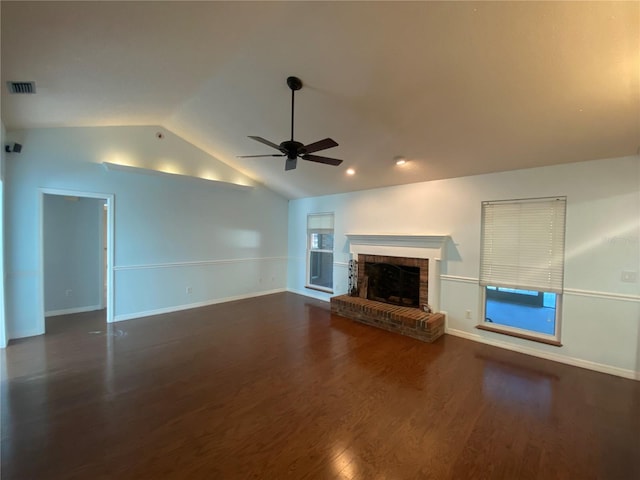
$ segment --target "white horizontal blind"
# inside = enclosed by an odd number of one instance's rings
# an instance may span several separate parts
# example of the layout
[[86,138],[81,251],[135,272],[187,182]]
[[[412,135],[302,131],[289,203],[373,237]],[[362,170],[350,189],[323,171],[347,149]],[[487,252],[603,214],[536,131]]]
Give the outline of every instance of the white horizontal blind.
[[320,213],[318,214],[308,214],[308,231],[317,230],[334,230],[334,213]]
[[482,202],[482,225],[480,275],[480,284],[484,286],[488,285],[549,292],[562,293],[563,288],[566,202],[565,197],[493,202]]

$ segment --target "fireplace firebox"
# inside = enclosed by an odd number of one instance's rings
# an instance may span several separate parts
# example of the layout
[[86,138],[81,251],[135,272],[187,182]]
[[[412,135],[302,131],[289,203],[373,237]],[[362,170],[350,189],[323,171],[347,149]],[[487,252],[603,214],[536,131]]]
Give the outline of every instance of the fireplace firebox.
[[428,259],[359,254],[358,259],[358,287],[359,295],[363,298],[406,307],[419,308],[428,303]]
[[370,262],[365,264],[365,278],[367,278],[367,299],[403,306],[419,307],[420,268],[418,267],[399,265],[391,263],[376,263]]

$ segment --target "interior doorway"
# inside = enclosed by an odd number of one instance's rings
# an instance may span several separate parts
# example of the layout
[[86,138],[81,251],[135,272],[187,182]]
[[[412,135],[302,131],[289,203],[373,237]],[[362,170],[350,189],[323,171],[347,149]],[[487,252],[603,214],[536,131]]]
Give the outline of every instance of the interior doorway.
[[[52,189],[40,189],[39,194],[40,217],[39,228],[40,255],[39,262],[39,273],[41,324],[41,331],[46,333],[45,316],[68,315],[103,310],[108,323],[113,322],[114,313],[113,276],[114,217],[113,212],[114,198],[112,194]],[[66,251],[68,255],[56,255],[57,248]],[[64,212],[73,212],[73,218],[68,218]]]

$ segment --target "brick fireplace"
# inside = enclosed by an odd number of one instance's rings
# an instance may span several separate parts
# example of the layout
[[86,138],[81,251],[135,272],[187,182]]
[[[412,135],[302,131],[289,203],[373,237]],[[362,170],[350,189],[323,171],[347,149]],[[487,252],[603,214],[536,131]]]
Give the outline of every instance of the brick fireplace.
[[[351,256],[358,261],[357,296],[343,295],[331,298],[331,309],[333,313],[373,326],[416,338],[428,342],[434,341],[444,333],[444,315],[438,312],[439,306],[439,277],[440,264],[448,236],[400,235],[363,235],[347,234]],[[422,307],[428,304],[432,307],[433,313],[425,311]]]

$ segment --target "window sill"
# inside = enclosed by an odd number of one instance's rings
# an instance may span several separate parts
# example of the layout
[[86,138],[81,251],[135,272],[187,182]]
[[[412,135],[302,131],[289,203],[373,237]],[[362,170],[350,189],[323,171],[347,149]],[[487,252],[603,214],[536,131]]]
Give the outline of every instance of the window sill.
[[331,289],[326,288],[318,286],[310,285],[305,285],[305,288],[322,292],[332,294],[335,292]]
[[500,328],[487,326],[483,324],[479,324],[481,325],[476,325],[476,328],[482,330],[506,335],[524,339],[554,346],[562,347],[562,343],[557,340],[540,337],[534,335],[530,335]]

